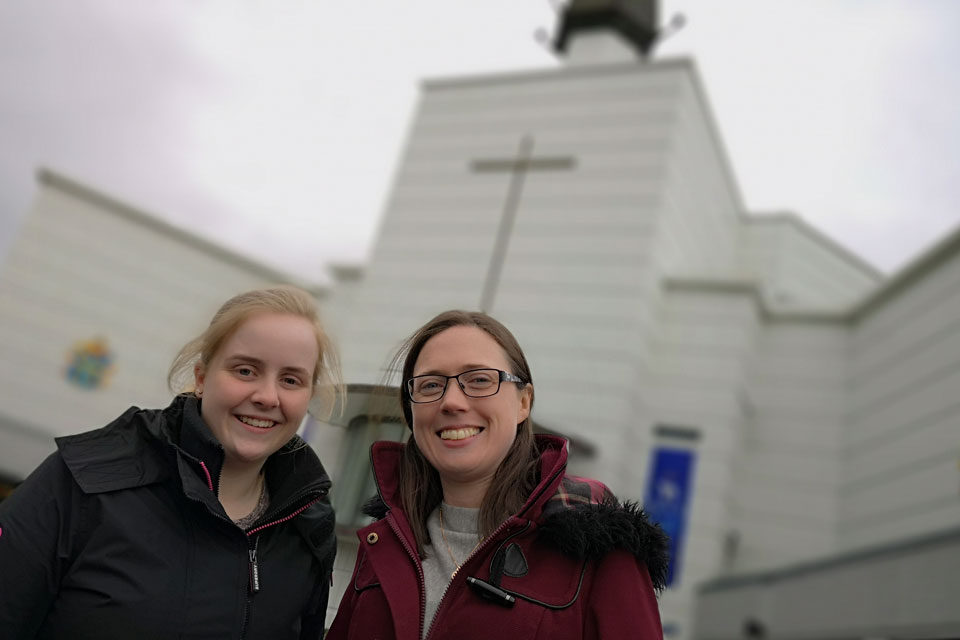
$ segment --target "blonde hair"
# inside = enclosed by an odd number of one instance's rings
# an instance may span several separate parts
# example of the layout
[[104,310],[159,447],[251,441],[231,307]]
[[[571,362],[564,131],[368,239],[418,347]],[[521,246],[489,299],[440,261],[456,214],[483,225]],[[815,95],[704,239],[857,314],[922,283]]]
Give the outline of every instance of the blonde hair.
[[197,364],[208,365],[225,341],[229,339],[246,320],[257,313],[276,313],[293,315],[308,320],[313,327],[319,349],[319,353],[314,372],[313,393],[319,395],[327,415],[317,416],[323,420],[332,412],[335,402],[343,397],[343,386],[338,355],[319,318],[314,298],[308,292],[293,286],[286,285],[250,291],[237,295],[225,302],[215,314],[204,332],[183,346],[173,361],[167,379],[169,388],[176,393],[194,393],[194,370]]

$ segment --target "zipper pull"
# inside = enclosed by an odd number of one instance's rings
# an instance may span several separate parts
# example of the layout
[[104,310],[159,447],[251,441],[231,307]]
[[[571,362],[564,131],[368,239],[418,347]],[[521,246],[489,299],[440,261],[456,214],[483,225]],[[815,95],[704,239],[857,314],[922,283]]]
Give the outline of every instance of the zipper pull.
[[249,559],[250,593],[258,593],[260,589],[259,571],[257,557],[257,548],[259,540],[259,535],[255,540],[254,547],[248,550]]

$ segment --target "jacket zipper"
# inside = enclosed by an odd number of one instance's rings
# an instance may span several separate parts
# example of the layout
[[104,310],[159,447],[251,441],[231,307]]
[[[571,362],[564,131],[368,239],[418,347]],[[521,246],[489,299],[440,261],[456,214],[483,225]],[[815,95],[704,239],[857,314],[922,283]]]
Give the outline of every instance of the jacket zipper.
[[[250,599],[250,595],[248,591],[244,608],[244,612],[243,621],[240,634],[240,640],[244,640],[249,619]],[[230,519],[210,509],[208,505],[199,499],[191,498],[203,506],[211,515],[232,525],[236,526]],[[216,495],[212,482],[211,476],[204,462],[200,460],[200,465],[205,473],[209,489]],[[247,537],[247,546],[249,550],[249,540]]]
[[201,460],[199,463],[205,475],[207,482],[208,487],[211,492],[215,492],[211,475],[205,463]]
[[418,638],[423,637],[423,630],[425,622],[425,607],[426,603],[425,586],[425,579],[420,561],[418,555],[414,553],[403,535],[396,524],[392,514],[388,512],[386,518],[388,523],[393,531],[395,536],[400,540],[405,550],[414,562],[418,574],[420,597],[420,621],[418,629]]
[[[443,605],[445,597],[453,581],[448,584],[442,595],[433,618],[425,636],[423,634],[423,629],[425,622],[425,607],[426,603],[425,588],[425,580],[419,558],[412,550],[396,524],[388,508],[386,519],[394,533],[401,542],[417,568],[420,590],[420,624],[418,630],[418,637],[428,639]],[[488,543],[501,533],[508,525],[510,518],[508,518],[480,545],[465,559],[461,566],[465,564],[474,556],[486,547]],[[378,476],[375,472],[373,475],[378,494],[382,502],[386,505],[387,503],[383,496]],[[561,468],[554,472],[546,484],[552,484],[566,469],[565,463]],[[375,469],[373,457],[373,451],[371,447],[369,456],[371,469]],[[517,515],[524,513],[527,509],[523,509]],[[453,579],[460,573],[459,569]]]
[[250,539],[248,535],[247,539],[248,545],[248,555],[250,563],[249,568],[249,586],[245,601],[243,621],[240,636],[240,640],[244,640],[249,623],[252,595],[259,591],[259,573],[256,556],[259,542],[259,535],[253,539],[253,545],[250,547]]
[[[253,596],[260,591],[260,577],[257,553],[259,541],[259,533],[265,529],[292,519],[322,499],[322,493],[283,518],[271,521],[245,532],[248,549],[248,567],[249,583],[244,612],[244,621],[241,631],[240,640],[244,640],[249,622],[250,612]],[[308,494],[302,494],[295,499],[289,501],[278,513],[294,504]]]
[[[461,567],[466,565],[468,561],[482,551],[508,527],[510,520],[513,516],[506,520],[489,536],[461,563]],[[433,618],[425,636],[423,640],[428,640],[435,624],[440,614],[446,595],[453,583],[460,574],[460,570],[458,569],[442,594]],[[425,588],[421,589],[421,631],[423,624],[423,620],[425,616]],[[552,475],[545,486],[550,484],[566,469],[566,464]],[[417,563],[422,585],[424,583],[421,566]],[[527,510],[523,509],[520,514]]]
[[259,593],[260,589],[259,571],[257,557],[257,552],[259,540],[259,536],[253,537],[253,545],[249,546],[250,537],[248,537],[249,577],[249,590],[251,594]]
[[[246,532],[246,536],[250,536],[272,526],[288,521],[292,519],[307,509],[315,504],[325,496],[322,492],[314,498],[286,516],[277,519],[258,526]],[[283,508],[276,511],[280,513],[311,493],[307,492],[296,497],[285,504]]]
[[[509,526],[510,518],[508,518],[469,555],[461,564],[461,568],[467,564],[470,560],[484,549]],[[425,636],[424,640],[429,639],[433,628],[440,614],[445,598],[453,583],[460,575],[461,571],[459,568],[444,590],[439,601],[433,618]],[[421,606],[421,618],[425,617],[425,588],[422,597],[423,602]]]
[[[325,494],[321,490],[319,495],[285,517],[271,521],[245,532],[245,537],[247,544],[249,585],[244,610],[244,617],[239,640],[244,640],[249,620],[252,593],[259,592],[259,567],[257,555],[259,536],[253,538],[254,542],[252,548],[250,544],[251,536],[271,526],[285,522],[295,517],[323,498]],[[206,478],[208,488],[216,494],[211,475],[203,460],[198,460]],[[275,512],[280,513],[313,492],[304,492],[291,499],[280,509]],[[207,511],[216,517],[231,524],[235,524],[230,519],[209,509],[201,500],[195,500],[207,508]],[[218,487],[220,478],[218,475]]]

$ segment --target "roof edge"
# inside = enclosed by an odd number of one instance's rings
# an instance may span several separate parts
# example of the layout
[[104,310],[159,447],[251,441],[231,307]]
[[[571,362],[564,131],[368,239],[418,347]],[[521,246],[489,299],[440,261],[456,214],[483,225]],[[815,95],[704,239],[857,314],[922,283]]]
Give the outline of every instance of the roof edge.
[[103,208],[128,220],[191,246],[197,249],[262,277],[282,283],[293,284],[304,289],[317,297],[322,297],[331,292],[329,288],[316,284],[309,284],[291,274],[285,273],[253,260],[182,228],[167,223],[154,213],[146,211],[50,169],[42,167],[37,170],[36,178],[39,183]]
[[692,69],[695,65],[690,57],[675,57],[651,61],[639,60],[579,66],[558,65],[554,67],[547,67],[518,70],[480,73],[469,76],[444,76],[422,79],[421,88],[427,90],[439,90],[491,84],[528,82],[535,79],[552,79],[559,76],[570,77],[628,74],[649,70]]
[[960,251],[960,226],[957,226],[944,237],[934,243],[889,277],[882,286],[860,302],[853,312],[854,319],[859,322],[868,314],[899,295],[902,291],[924,277],[931,271],[947,261]]
[[838,256],[859,269],[866,275],[876,280],[879,285],[887,277],[883,272],[860,256],[808,222],[801,216],[791,211],[753,212],[744,214],[744,222],[751,225],[756,224],[772,223],[789,224],[830,250]]

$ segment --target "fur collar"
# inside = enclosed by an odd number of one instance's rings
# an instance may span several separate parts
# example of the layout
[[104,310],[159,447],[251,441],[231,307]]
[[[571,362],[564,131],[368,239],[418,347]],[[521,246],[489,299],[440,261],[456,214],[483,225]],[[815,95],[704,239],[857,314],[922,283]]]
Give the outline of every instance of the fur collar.
[[608,500],[598,504],[578,505],[551,514],[545,517],[539,528],[540,539],[569,556],[581,558],[597,559],[615,550],[627,550],[646,565],[654,587],[658,592],[665,587],[669,557],[669,541],[660,526],[650,521],[638,503]]
[[376,520],[382,520],[386,515],[389,510],[388,506],[384,502],[379,495],[374,495],[365,503],[361,510],[363,514]]

